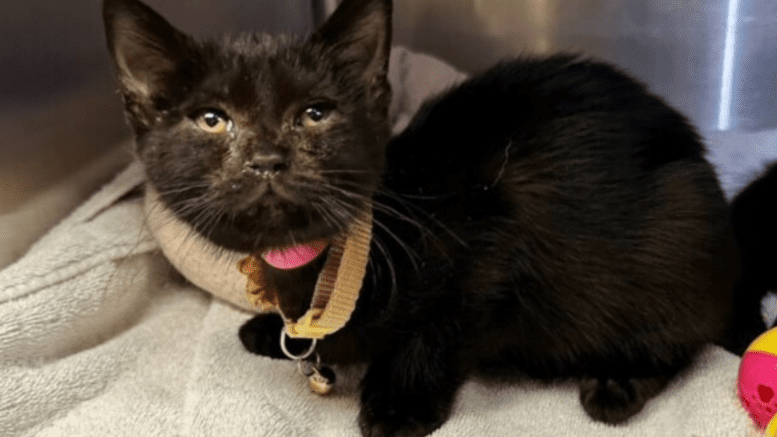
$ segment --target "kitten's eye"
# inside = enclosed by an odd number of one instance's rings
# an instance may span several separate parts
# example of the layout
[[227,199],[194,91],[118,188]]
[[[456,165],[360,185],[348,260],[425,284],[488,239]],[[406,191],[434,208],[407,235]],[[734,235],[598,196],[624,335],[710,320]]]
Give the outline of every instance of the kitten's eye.
[[299,119],[298,124],[302,126],[307,128],[315,126],[327,120],[330,112],[330,110],[324,107],[320,106],[310,106],[303,111]]
[[219,111],[213,110],[207,110],[202,112],[195,117],[195,123],[200,129],[208,133],[217,134],[225,133],[231,126],[231,120],[225,115]]

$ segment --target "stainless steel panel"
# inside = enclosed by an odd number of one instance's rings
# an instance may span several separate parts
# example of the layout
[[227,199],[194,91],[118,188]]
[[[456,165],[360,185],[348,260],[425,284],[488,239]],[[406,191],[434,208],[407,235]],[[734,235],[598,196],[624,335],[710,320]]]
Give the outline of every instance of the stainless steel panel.
[[704,131],[723,130],[758,130],[777,127],[777,1],[769,0],[485,0],[395,0],[395,41],[439,56],[468,71],[479,70],[500,59],[521,54],[573,51],[602,58],[616,63],[635,75],[684,112]]

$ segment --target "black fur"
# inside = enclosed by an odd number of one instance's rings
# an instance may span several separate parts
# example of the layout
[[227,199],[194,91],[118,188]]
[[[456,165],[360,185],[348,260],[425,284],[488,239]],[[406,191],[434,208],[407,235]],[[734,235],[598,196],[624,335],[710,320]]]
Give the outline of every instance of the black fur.
[[[148,179],[171,209],[197,231],[223,247],[249,251],[336,234],[347,227],[366,200],[374,201],[375,227],[368,274],[354,314],[345,328],[318,343],[322,361],[335,364],[367,362],[358,421],[364,436],[422,436],[439,427],[448,417],[460,385],[473,374],[502,379],[522,375],[542,380],[578,379],[582,406],[593,419],[613,424],[628,421],[711,341],[723,341],[739,266],[725,201],[698,136],[686,119],[621,71],[605,63],[564,56],[536,59],[526,58],[502,63],[425,104],[405,132],[389,141],[387,113],[389,91],[386,76],[391,23],[389,0],[345,0],[329,21],[307,41],[244,36],[215,43],[194,43],[135,0],[107,0],[104,6],[110,46]],[[319,262],[275,277],[284,286],[279,298],[286,314],[302,314],[308,305]],[[281,323],[277,316],[258,316],[240,329],[240,337],[248,351],[282,358],[277,342]],[[235,123],[234,136],[206,134],[195,127],[199,114],[212,108]],[[299,122],[310,106],[330,117],[311,127]],[[156,58],[165,69],[142,67]]]
[[734,351],[741,354],[752,340],[766,329],[761,313],[761,302],[767,291],[777,291],[777,274],[774,269],[777,264],[777,164],[772,164],[767,170],[735,197],[731,206],[732,225],[742,256],[742,276],[736,292],[735,309],[731,343],[735,345]]

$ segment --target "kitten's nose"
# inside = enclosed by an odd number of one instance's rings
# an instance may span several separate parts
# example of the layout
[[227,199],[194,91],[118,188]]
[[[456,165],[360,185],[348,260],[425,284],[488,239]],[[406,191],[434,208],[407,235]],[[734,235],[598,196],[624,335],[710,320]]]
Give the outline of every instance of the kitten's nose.
[[288,166],[288,165],[285,159],[280,153],[274,152],[267,152],[265,153],[258,153],[254,155],[252,159],[246,162],[246,167],[254,173],[262,177],[272,177],[285,170]]

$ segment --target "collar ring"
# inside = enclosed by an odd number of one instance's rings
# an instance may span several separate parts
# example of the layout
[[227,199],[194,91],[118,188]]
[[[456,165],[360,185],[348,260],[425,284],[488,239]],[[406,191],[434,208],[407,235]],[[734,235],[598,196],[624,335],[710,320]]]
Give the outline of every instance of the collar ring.
[[286,356],[292,360],[299,361],[303,360],[311,356],[315,349],[317,342],[315,338],[311,339],[311,343],[310,347],[306,351],[299,355],[294,355],[287,349],[286,345],[286,341],[287,335],[285,327],[281,329],[280,342],[280,346],[282,351]]

